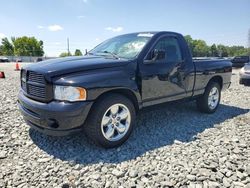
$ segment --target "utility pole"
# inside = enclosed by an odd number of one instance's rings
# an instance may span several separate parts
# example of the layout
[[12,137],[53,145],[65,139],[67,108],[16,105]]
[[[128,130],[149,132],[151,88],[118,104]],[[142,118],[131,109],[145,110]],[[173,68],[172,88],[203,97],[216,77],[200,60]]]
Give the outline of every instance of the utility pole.
[[250,28],[248,31],[248,48],[250,48]]
[[67,38],[67,44],[68,56],[70,55],[69,44],[69,38]]
[[250,57],[250,29],[249,27],[248,34],[248,45],[247,43],[248,47],[247,45],[248,50],[247,48],[248,54]]

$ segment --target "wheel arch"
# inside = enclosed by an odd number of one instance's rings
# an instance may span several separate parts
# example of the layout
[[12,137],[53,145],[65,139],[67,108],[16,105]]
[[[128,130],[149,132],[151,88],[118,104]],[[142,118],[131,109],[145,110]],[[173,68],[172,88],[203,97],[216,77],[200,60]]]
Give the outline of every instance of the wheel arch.
[[206,87],[212,82],[215,82],[219,84],[222,91],[223,85],[223,78],[222,77],[217,75],[217,76],[212,77],[209,81]]
[[129,89],[125,88],[116,88],[118,89],[114,89],[106,91],[101,94],[96,98],[94,103],[91,108],[93,108],[94,104],[98,101],[105,97],[106,96],[110,94],[119,94],[124,96],[130,100],[133,104],[135,108],[136,112],[137,113],[141,107],[141,102],[139,94],[135,94],[137,93]]

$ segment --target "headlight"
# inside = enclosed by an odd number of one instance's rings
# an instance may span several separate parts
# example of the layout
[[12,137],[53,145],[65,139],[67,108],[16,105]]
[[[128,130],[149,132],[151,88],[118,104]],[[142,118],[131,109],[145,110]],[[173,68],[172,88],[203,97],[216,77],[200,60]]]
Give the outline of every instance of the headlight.
[[77,101],[82,101],[86,100],[87,96],[87,93],[85,89],[80,87],[64,86],[54,86],[54,99],[64,101],[68,101],[72,102]]

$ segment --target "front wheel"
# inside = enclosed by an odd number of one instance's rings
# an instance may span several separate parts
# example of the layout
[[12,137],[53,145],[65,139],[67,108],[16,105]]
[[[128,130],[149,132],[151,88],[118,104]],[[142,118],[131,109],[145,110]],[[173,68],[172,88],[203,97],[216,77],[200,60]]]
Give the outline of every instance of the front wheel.
[[215,82],[210,82],[212,83],[209,83],[205,90],[205,93],[200,97],[196,100],[196,103],[198,108],[201,112],[210,113],[214,113],[218,107],[220,102],[221,94],[221,88],[219,84]]
[[92,140],[98,145],[108,148],[116,147],[122,144],[127,140],[131,133],[134,125],[136,115],[134,106],[132,102],[127,98],[121,95],[117,94],[110,94],[110,95],[103,97],[97,101],[93,108],[85,126],[85,131],[88,137]]

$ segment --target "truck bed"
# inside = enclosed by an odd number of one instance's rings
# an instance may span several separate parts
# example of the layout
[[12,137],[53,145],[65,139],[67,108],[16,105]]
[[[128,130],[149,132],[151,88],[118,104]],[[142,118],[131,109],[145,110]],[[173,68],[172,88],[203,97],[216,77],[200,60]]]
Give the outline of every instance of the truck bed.
[[195,66],[196,72],[196,77],[195,82],[194,91],[197,91],[204,92],[204,88],[212,77],[218,76],[218,79],[223,79],[221,80],[222,86],[221,84],[222,89],[226,89],[230,84],[231,81],[232,65],[231,61],[223,59],[196,59],[193,61]]

